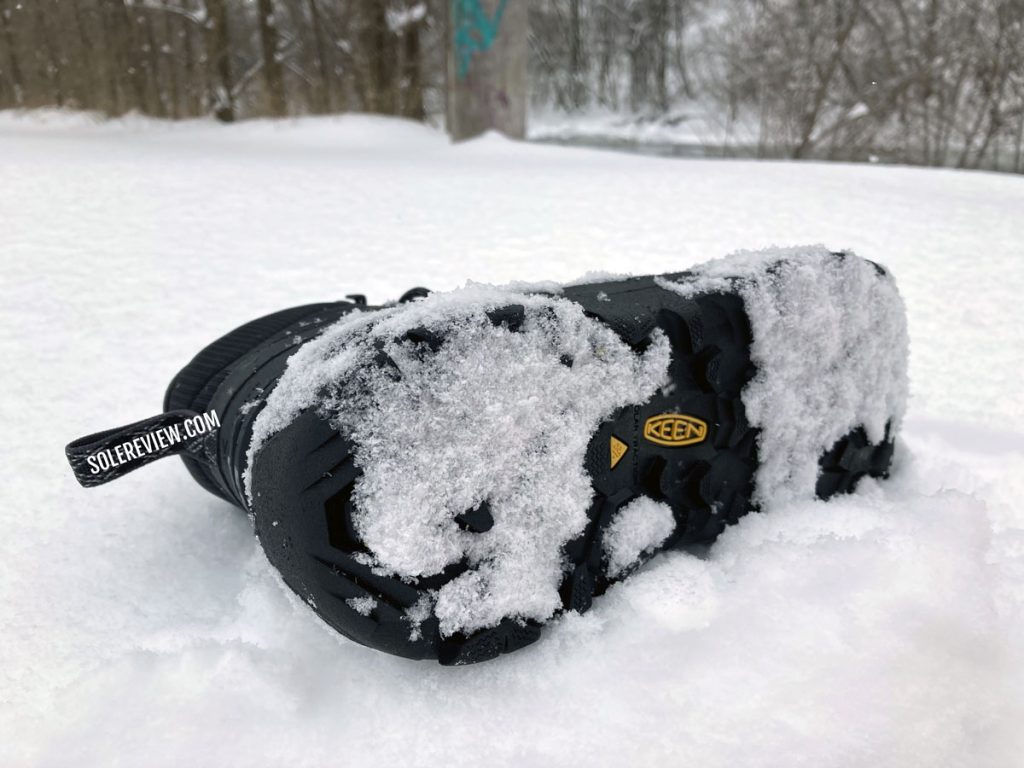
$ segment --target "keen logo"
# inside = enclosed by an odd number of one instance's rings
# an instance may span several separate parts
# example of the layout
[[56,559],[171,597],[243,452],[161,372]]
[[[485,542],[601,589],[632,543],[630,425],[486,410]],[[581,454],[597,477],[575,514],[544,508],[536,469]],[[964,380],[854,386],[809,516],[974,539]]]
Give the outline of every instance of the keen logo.
[[644,438],[659,445],[671,447],[679,447],[696,444],[706,439],[708,430],[707,423],[697,418],[683,414],[671,413],[665,413],[648,418],[644,426]]

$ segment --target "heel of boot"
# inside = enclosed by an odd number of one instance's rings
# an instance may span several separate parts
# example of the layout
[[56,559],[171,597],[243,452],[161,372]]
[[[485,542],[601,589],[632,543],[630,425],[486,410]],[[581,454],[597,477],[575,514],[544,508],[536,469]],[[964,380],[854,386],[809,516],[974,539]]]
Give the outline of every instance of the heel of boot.
[[[243,357],[278,334],[311,317],[340,317],[357,306],[349,302],[336,302],[305,305],[284,310],[250,321],[219,338],[200,351],[171,381],[164,398],[164,411],[186,410],[200,412],[207,411],[217,390]],[[182,456],[183,461],[190,474],[205,490],[232,503],[239,502],[226,492],[211,474],[210,467],[187,456]]]

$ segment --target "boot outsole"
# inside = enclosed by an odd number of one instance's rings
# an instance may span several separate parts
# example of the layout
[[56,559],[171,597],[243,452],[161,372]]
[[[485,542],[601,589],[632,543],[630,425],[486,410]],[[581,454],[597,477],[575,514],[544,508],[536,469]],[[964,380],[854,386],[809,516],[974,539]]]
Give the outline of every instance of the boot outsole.
[[[747,420],[741,393],[757,372],[751,358],[751,326],[738,293],[707,293],[686,299],[648,277],[566,288],[564,296],[582,305],[586,313],[609,326],[638,353],[645,351],[655,332],[666,335],[671,346],[670,384],[644,403],[622,408],[597,428],[586,452],[585,465],[595,490],[584,532],[564,547],[568,566],[560,591],[563,611],[586,612],[601,593],[640,564],[608,577],[604,536],[618,509],[642,495],[670,506],[675,522],[675,532],[653,552],[714,541],[724,528],[755,509],[755,474],[758,467],[758,431]],[[440,574],[408,582],[373,571],[370,554],[359,539],[352,496],[361,471],[355,463],[354,445],[314,412],[306,412],[262,446],[252,469],[252,510],[258,535],[270,559],[286,581],[329,625],[352,640],[395,655],[459,665],[484,661],[531,644],[541,636],[541,624],[509,617],[488,630],[442,637],[437,618],[427,612],[411,622],[426,595],[468,570],[467,562],[453,564]],[[888,433],[882,443],[870,444],[863,428],[857,427],[821,456],[817,495],[822,498],[853,490],[861,477],[887,475],[894,446]],[[514,332],[523,324],[524,307],[511,305],[489,312],[486,320]],[[486,505],[464,512],[455,519],[464,530],[483,532],[493,523]],[[414,329],[405,335],[428,355],[442,347],[445,337],[427,329]],[[382,350],[373,363],[401,377],[400,369]]]

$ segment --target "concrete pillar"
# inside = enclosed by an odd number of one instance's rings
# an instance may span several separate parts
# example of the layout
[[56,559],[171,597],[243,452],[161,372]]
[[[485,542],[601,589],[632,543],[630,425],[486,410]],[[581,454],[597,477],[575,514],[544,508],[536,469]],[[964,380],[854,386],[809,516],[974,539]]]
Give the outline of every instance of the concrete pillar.
[[527,0],[448,0],[447,115],[447,130],[453,141],[468,139],[490,130],[496,130],[516,139],[525,138],[526,127],[527,77]]

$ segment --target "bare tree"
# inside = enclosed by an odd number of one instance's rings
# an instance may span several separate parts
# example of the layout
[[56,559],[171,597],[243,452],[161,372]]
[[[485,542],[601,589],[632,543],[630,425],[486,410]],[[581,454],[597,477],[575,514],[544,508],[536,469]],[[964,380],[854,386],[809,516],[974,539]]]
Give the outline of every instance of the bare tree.
[[13,24],[11,18],[13,3],[9,0],[0,0],[0,36],[3,40],[7,55],[7,62],[0,62],[0,66],[6,66],[6,73],[12,94],[12,100],[13,106],[20,107],[24,105],[25,83],[15,46],[15,40],[12,28]]
[[268,113],[272,116],[282,116],[288,113],[285,94],[278,32],[273,0],[258,0],[259,28],[262,56],[262,70],[269,102]]
[[545,109],[575,113],[595,108],[615,111],[622,120],[666,125],[697,119],[706,152],[862,160],[876,157],[901,162],[1024,171],[1024,2],[1018,0],[483,0],[0,0],[0,108],[77,107],[117,115],[130,111],[170,118],[213,115],[222,120],[355,110],[447,121],[459,137],[493,126],[523,135],[528,61],[531,103]]
[[236,93],[234,76],[231,58],[231,39],[226,0],[206,0],[209,17],[207,24],[207,62],[210,68],[210,81],[213,85],[212,92],[212,104],[216,117],[223,122],[233,122],[237,116]]
[[308,33],[313,45],[309,46],[310,52],[315,52],[315,67],[320,79],[321,86],[317,95],[316,111],[322,114],[329,113],[332,109],[332,94],[334,90],[332,63],[325,40],[324,23],[321,19],[318,0],[306,0],[309,14],[309,21],[310,27]]
[[46,0],[38,0],[34,5],[36,12],[36,32],[40,45],[37,51],[37,57],[40,63],[43,79],[49,82],[54,104],[58,107],[64,106],[64,94],[62,86],[60,61],[53,38],[53,34],[48,23],[47,4]]

